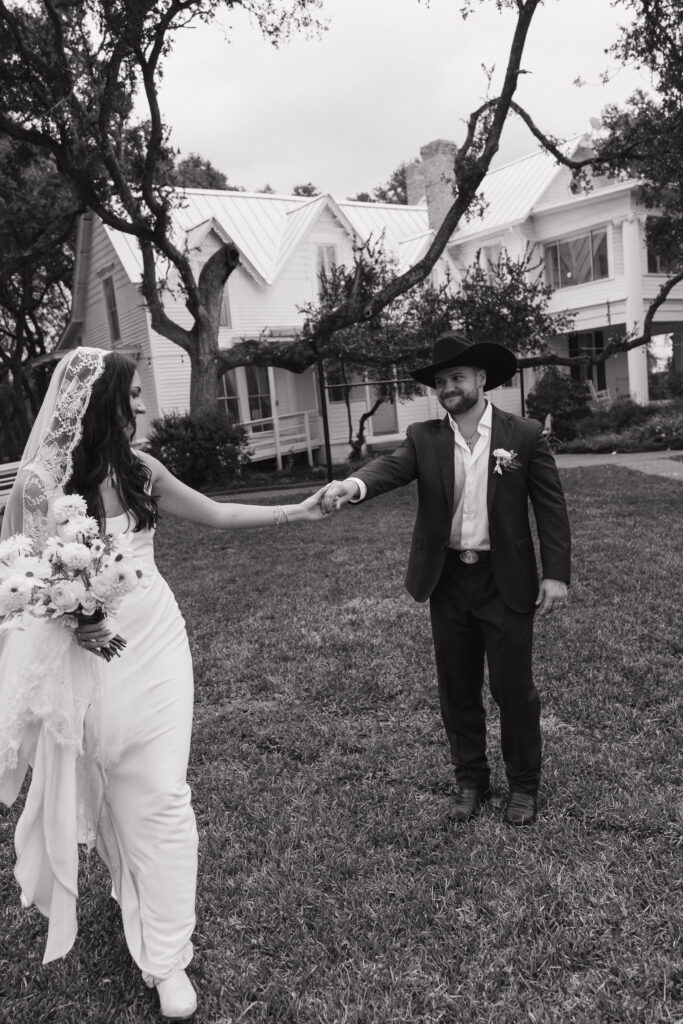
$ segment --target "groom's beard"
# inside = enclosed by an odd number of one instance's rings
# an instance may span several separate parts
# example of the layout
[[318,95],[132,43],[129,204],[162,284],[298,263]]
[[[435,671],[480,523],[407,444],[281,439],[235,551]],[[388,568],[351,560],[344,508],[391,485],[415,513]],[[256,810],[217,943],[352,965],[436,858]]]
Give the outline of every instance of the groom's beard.
[[456,393],[452,392],[447,395],[439,396],[439,401],[443,408],[452,416],[457,416],[463,414],[476,406],[479,400],[479,390],[477,389],[468,393]]

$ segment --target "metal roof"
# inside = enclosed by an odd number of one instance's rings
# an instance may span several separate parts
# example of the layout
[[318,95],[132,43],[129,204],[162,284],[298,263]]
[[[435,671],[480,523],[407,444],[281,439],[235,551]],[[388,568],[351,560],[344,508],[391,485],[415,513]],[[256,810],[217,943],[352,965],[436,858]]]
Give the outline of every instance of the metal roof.
[[427,205],[412,206],[380,203],[366,203],[349,200],[339,202],[339,207],[347,217],[358,237],[363,240],[371,238],[376,241],[384,235],[387,249],[395,255],[399,254],[399,246],[408,239],[424,234],[428,227]]
[[428,230],[417,236],[405,239],[400,243],[399,254],[399,272],[403,273],[420,260],[427,250],[434,238],[434,231]]
[[[543,198],[557,177],[569,173],[547,151],[540,149],[531,154],[490,171],[484,179],[479,195],[484,200],[485,208],[481,216],[474,216],[468,221],[463,219],[451,238],[451,244],[457,245],[471,237],[501,231],[513,225],[522,223],[537,212],[560,208],[564,205],[587,201],[633,187],[634,181],[594,181],[595,190],[587,196],[573,195],[567,190],[565,198],[560,200],[555,196],[550,202],[542,203]],[[573,157],[582,149],[590,149],[590,142],[581,136],[564,143],[563,149],[566,156]]]
[[[386,249],[406,265],[406,242],[423,235],[427,229],[427,206],[415,207],[336,200],[328,195],[309,197],[211,190],[188,189],[181,192],[181,200],[173,215],[177,244],[192,249],[197,247],[212,227],[236,245],[247,269],[264,283],[271,283],[279,276],[298,244],[326,208],[333,214],[349,234],[363,240],[384,238]],[[140,281],[142,266],[137,242],[132,236],[106,229],[131,280]]]
[[488,172],[484,180],[479,194],[486,204],[482,216],[476,216],[467,221],[463,219],[454,233],[452,241],[457,243],[471,236],[499,229],[522,222],[528,218],[534,206],[538,202],[561,169],[552,157],[544,149]]
[[[281,273],[298,245],[326,209],[342,224],[350,237],[355,236],[361,241],[384,239],[385,250],[398,258],[400,270],[404,271],[421,258],[432,238],[425,203],[413,206],[334,199],[330,194],[311,197],[215,190],[186,189],[179,192],[180,201],[172,216],[177,245],[196,249],[212,227],[224,239],[230,239],[238,248],[245,268],[264,284],[272,283]],[[557,175],[564,171],[548,153],[540,150],[489,172],[483,181],[480,193],[486,205],[482,215],[460,223],[450,243],[457,245],[471,237],[499,231],[525,221],[540,202]],[[131,280],[140,281],[142,267],[137,242],[132,236],[106,229]],[[572,140],[565,145],[568,154],[577,150],[580,141]]]

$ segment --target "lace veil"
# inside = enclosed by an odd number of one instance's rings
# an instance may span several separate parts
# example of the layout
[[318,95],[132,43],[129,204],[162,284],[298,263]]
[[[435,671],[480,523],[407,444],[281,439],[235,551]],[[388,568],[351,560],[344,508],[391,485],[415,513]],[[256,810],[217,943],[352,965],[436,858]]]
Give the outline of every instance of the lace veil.
[[73,453],[82,436],[82,420],[89,403],[94,385],[104,371],[106,351],[93,348],[81,347],[67,354],[57,365],[44,400],[25,447],[15,482],[9,496],[2,524],[2,540],[16,533],[23,533],[31,537],[41,547],[49,531],[49,512],[51,503],[62,491],[71,474]]
[[[58,620],[37,620],[23,629],[0,633],[0,802],[11,805],[19,794],[29,765],[32,769],[31,783],[15,833],[16,862],[15,875],[21,887],[24,906],[33,903],[50,919],[44,963],[64,955],[72,946],[77,930],[76,911],[79,841],[93,845],[101,806],[106,759],[101,746],[102,726],[101,688],[104,682],[100,661],[74,644],[72,634]],[[66,355],[58,364],[27,443],[7,505],[2,526],[2,539],[20,532],[30,536],[40,550],[55,528],[50,509],[71,475],[73,453],[82,436],[82,419],[91,399],[93,387],[105,368],[105,351],[81,347]]]

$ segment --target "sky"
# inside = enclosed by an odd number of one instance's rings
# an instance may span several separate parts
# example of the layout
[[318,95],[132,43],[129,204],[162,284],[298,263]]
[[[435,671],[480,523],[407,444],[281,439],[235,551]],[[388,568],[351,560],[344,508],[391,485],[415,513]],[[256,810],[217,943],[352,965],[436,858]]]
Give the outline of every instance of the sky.
[[[324,0],[323,13],[329,28],[318,38],[295,37],[275,50],[242,11],[222,12],[212,24],[182,30],[167,63],[160,97],[164,118],[172,128],[172,142],[183,155],[196,151],[225,173],[231,183],[254,191],[267,183],[285,195],[297,184],[309,182],[341,199],[384,183],[399,163],[417,158],[421,146],[436,138],[463,140],[467,115],[485,99],[488,83],[482,66],[494,67],[493,91],[501,84],[515,21],[513,11],[498,12],[494,0],[474,5],[477,11],[464,21],[460,17],[462,0]],[[604,51],[615,39],[627,13],[610,0],[544,0],[531,25],[516,98],[541,128],[564,139],[582,134],[607,103],[622,103],[638,87],[648,90],[649,78],[635,68],[622,68]],[[506,127],[495,163],[507,163],[536,149],[536,142],[517,119]],[[608,84],[600,82],[603,71],[611,72]]]

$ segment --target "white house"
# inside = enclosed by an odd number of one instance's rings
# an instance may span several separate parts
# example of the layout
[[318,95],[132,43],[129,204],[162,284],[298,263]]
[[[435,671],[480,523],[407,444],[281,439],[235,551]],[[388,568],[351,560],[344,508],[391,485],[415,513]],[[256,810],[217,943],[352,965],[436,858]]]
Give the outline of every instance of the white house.
[[[577,194],[571,191],[571,172],[541,150],[490,172],[481,187],[485,206],[483,214],[459,225],[446,250],[461,276],[477,257],[494,264],[504,249],[512,256],[522,256],[529,247],[544,260],[546,282],[555,289],[549,311],[574,313],[574,331],[547,340],[551,348],[564,356],[600,352],[609,336],[641,331],[647,308],[667,278],[665,265],[646,247],[645,228],[648,213],[638,200],[638,182],[592,177],[592,191]],[[432,227],[439,223],[452,199],[445,169],[452,166],[456,145],[442,139],[422,149],[423,162],[412,165],[408,179],[408,199],[413,202],[426,193]],[[629,396],[642,404],[648,401],[647,356],[643,346],[591,367],[573,369],[574,376],[592,383],[596,391],[608,391],[612,397]],[[683,286],[675,288],[654,319],[655,334],[673,334],[675,357],[683,369]],[[569,154],[578,159],[591,155],[583,139],[568,146]],[[524,393],[533,385],[536,374],[525,371]],[[433,161],[442,174],[428,173]]]
[[[426,205],[416,207],[334,200],[331,196],[304,197],[188,189],[176,217],[176,227],[186,241],[197,270],[219,245],[230,239],[240,251],[240,266],[230,275],[224,295],[220,344],[228,348],[234,341],[264,335],[294,338],[303,323],[302,306],[318,299],[319,271],[336,263],[352,263],[354,239],[383,238],[385,247],[404,268],[420,257],[429,238]],[[83,344],[123,351],[137,358],[148,411],[138,428],[143,435],[152,420],[168,411],[187,409],[189,399],[189,363],[182,349],[154,332],[140,289],[142,262],[135,239],[110,229],[92,213],[84,215],[79,222],[72,317],[59,345],[61,350]],[[222,401],[249,430],[254,459],[286,456],[290,452],[308,450],[312,455],[322,444],[319,390],[315,370],[298,375],[278,368],[241,367],[224,375]],[[347,451],[346,407],[338,391],[330,391],[329,418],[335,456],[344,457]],[[164,301],[169,317],[186,326],[192,325],[173,271],[166,282]],[[401,427],[391,409],[376,421],[375,431],[397,435]],[[365,386],[353,389],[352,400],[356,419],[365,408],[371,389]]]
[[[304,197],[188,189],[174,219],[180,241],[185,241],[197,268],[227,239],[238,247],[241,263],[228,280],[224,295],[220,344],[227,348],[237,340],[270,334],[293,339],[304,320],[300,307],[317,299],[319,269],[352,261],[353,241],[383,236],[385,247],[405,269],[421,257],[452,198],[448,176],[452,166],[455,144],[439,139],[421,149],[422,160],[409,167],[409,206],[334,200],[331,196]],[[495,259],[504,247],[513,256],[530,244],[537,247],[556,290],[552,308],[576,310],[576,334],[549,340],[561,352],[600,349],[607,333],[640,325],[647,304],[665,278],[647,254],[644,239],[645,211],[638,206],[636,182],[597,181],[588,195],[571,194],[569,172],[540,151],[488,174],[482,191],[487,205],[483,216],[458,227],[435,273],[448,269],[456,281],[476,257]],[[186,410],[189,400],[189,364],[183,350],[154,332],[140,291],[141,259],[135,239],[105,227],[94,214],[85,214],[79,224],[72,316],[59,348],[85,344],[128,352],[138,360],[148,412],[139,429],[144,434],[151,420],[171,410]],[[299,375],[276,368],[242,367],[225,374],[221,400],[249,430],[254,459],[286,457],[289,452],[307,451],[311,459],[323,443],[319,391],[315,369]],[[591,371],[595,388],[647,400],[646,353],[637,349]],[[385,404],[369,423],[368,442],[374,447],[400,439],[410,421],[440,414],[432,393],[407,403]],[[343,459],[349,450],[347,416],[342,389],[330,388],[326,394],[334,459]],[[491,393],[493,403],[518,413],[535,376],[530,372]],[[669,299],[657,324],[661,334],[683,329],[683,292],[681,288]],[[191,322],[173,272],[167,278],[164,300],[169,317],[186,326]],[[358,385],[351,392],[354,423],[372,400],[370,385]]]

